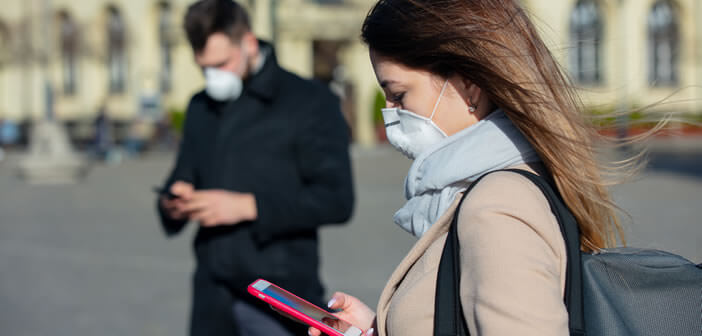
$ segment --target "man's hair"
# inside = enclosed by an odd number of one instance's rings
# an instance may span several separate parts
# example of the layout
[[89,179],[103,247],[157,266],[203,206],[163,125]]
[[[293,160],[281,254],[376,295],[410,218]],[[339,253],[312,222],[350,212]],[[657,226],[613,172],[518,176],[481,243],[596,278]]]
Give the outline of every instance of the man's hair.
[[233,42],[239,42],[245,33],[251,31],[250,21],[249,17],[245,9],[240,5],[232,0],[201,0],[189,6],[184,19],[184,28],[188,39],[194,51],[198,52],[203,50],[209,37],[216,33],[222,33],[230,37]]

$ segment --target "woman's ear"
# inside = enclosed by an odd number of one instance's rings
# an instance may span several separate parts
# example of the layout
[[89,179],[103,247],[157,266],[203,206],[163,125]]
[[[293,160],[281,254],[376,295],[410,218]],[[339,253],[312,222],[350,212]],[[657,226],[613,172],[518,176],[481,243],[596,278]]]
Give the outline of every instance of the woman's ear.
[[465,79],[460,76],[456,75],[455,75],[451,77],[450,76],[449,81],[455,90],[460,96],[464,101],[469,98],[468,97],[468,93],[469,94],[468,90],[470,86],[471,82],[469,80]]
[[470,105],[476,106],[477,105],[480,98],[481,89],[474,83],[468,79],[463,79],[466,94],[465,95],[466,99],[467,97],[467,102]]
[[481,89],[477,85],[473,84],[472,83],[468,90],[469,104],[473,109],[471,112],[475,112],[474,110],[477,109],[479,104],[481,100]]
[[468,79],[460,77],[456,77],[452,82],[455,83],[455,87],[457,92],[458,92],[465,103],[469,112],[474,113],[477,108],[480,97],[481,89],[474,83]]

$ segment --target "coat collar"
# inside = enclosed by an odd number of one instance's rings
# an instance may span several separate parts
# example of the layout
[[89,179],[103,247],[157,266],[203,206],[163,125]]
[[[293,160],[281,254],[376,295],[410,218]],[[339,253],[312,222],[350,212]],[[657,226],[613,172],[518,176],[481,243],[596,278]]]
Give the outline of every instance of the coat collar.
[[259,39],[259,48],[264,56],[262,68],[251,77],[244,81],[244,86],[245,94],[250,93],[265,100],[270,100],[274,97],[277,87],[278,81],[276,78],[280,69],[277,60],[273,46],[267,42]]
[[[387,335],[386,324],[390,301],[398,287],[410,269],[425,253],[428,248],[438,239],[445,239],[450,225],[452,221],[464,192],[457,194],[454,201],[445,212],[415,244],[392,274],[381,294],[376,311],[377,313],[376,321],[380,335]],[[513,166],[508,168],[523,169],[544,176],[550,176],[545,166],[541,163],[530,163]]]
[[386,335],[386,322],[390,301],[397,288],[409,270],[433,243],[447,233],[457,207],[463,193],[460,193],[442,216],[437,221],[415,244],[392,274],[381,294],[378,304],[377,311],[377,320],[378,330],[381,331],[381,335]]

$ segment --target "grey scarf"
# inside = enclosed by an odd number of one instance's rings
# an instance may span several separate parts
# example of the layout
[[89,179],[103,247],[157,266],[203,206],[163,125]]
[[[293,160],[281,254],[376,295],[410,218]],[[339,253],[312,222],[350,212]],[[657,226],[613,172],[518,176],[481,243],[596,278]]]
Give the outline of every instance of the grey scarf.
[[405,197],[409,200],[394,216],[394,222],[417,237],[421,237],[452,204],[457,194],[465,190],[474,181],[485,173],[524,163],[539,162],[540,159],[527,140],[502,111],[498,109],[479,122],[429,147],[414,160],[405,181]]

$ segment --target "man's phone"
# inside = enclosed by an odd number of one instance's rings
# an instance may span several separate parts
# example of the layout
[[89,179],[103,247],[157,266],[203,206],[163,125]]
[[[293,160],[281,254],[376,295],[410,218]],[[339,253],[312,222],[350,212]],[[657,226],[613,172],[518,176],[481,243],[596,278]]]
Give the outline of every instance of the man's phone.
[[274,308],[295,318],[308,325],[316,328],[328,335],[333,336],[360,336],[363,332],[360,328],[356,327],[345,321],[333,315],[329,312],[265,280],[259,279],[248,286],[248,292],[258,298],[266,302]]
[[173,200],[179,198],[179,196],[171,192],[170,189],[154,186],[153,191],[162,196],[167,198],[169,200]]

